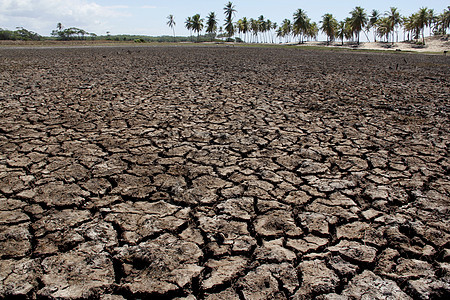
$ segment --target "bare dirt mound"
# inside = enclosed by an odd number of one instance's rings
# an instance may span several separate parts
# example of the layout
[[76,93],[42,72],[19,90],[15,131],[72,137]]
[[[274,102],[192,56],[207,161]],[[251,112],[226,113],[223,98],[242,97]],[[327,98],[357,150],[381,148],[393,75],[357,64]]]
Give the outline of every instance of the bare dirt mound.
[[372,299],[445,298],[450,295],[450,194],[449,125],[450,59],[442,56],[318,52],[295,49],[262,49],[195,47],[0,50],[0,298],[10,297],[64,299],[94,298],[113,299],[156,297],[198,299],[359,299],[363,297]]

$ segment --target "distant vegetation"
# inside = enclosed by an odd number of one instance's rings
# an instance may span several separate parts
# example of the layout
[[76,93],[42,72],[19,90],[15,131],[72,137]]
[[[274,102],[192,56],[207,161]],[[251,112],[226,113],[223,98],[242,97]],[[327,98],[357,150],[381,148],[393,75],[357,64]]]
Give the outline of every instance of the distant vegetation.
[[57,29],[52,31],[51,35],[56,38],[60,40],[86,40],[89,36],[91,39],[96,37],[97,35],[94,33],[90,33],[82,29],[76,28],[77,27],[72,27],[64,29],[63,25],[60,23],[57,24]]
[[[169,35],[155,37],[142,35],[107,35],[105,36],[98,36],[93,39],[96,40],[120,41],[134,41],[138,43],[155,43],[155,42],[159,43],[180,42],[197,42],[195,41],[204,42],[211,41],[210,35],[199,35],[198,37],[188,36],[167,36]],[[219,42],[223,40],[216,38],[212,40]]]
[[43,39],[41,38],[43,37],[38,34],[28,30],[21,27],[19,27],[14,31],[8,30],[0,28],[0,40],[31,40],[35,41]]

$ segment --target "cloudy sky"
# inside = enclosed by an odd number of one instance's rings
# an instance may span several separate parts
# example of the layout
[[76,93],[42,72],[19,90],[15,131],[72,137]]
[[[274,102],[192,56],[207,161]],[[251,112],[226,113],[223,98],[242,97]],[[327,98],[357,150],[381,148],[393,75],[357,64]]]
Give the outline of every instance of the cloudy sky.
[[[141,34],[154,36],[161,35],[172,35],[171,29],[166,25],[166,18],[170,13],[175,16],[177,35],[188,35],[188,31],[184,28],[183,24],[186,17],[199,13],[204,17],[211,11],[215,11],[219,18],[222,25],[223,21],[223,8],[228,0],[167,0],[163,1],[149,0],[22,0],[0,0],[0,28],[13,30],[17,27],[22,27],[48,37],[59,21],[66,27],[78,27],[102,36],[108,31],[112,34]],[[307,1],[295,0],[234,0],[233,2],[237,10],[236,18],[240,18],[244,16],[256,18],[261,15],[279,23],[285,18],[291,18],[295,10],[299,8],[304,9],[312,20],[318,22],[324,13],[332,13],[339,20],[344,19],[355,6],[362,6],[369,12],[374,9],[384,12],[392,6],[399,8],[401,14],[409,15],[424,6],[435,9],[436,13],[440,13],[450,4],[442,0],[408,0],[394,1],[382,0],[372,1],[334,0],[311,0]]]

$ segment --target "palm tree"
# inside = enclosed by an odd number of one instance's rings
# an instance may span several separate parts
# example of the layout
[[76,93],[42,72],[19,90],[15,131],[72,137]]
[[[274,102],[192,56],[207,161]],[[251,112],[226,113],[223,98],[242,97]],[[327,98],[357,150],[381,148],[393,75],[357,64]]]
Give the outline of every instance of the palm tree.
[[60,31],[64,28],[61,22],[57,23],[57,29]]
[[436,28],[437,18],[436,14],[434,13],[434,9],[429,9],[428,12],[428,24],[430,32],[430,37],[432,34],[432,30]]
[[259,26],[259,21],[252,18],[250,20],[250,28],[253,34],[253,42],[259,43],[258,42],[258,38]]
[[440,14],[437,19],[438,32],[441,34],[446,34],[446,30],[450,27],[450,7],[449,5],[447,9],[444,9],[443,13]]
[[358,6],[359,7],[356,7],[350,12],[351,16],[351,24],[352,30],[355,34],[357,38],[357,44],[359,44],[360,37],[360,33],[366,25],[368,20],[367,18],[367,14],[365,13],[364,9]]
[[275,22],[272,23],[272,28],[274,31],[274,33],[272,35],[272,42],[273,44],[273,39],[276,32],[277,32],[278,24]]
[[217,26],[218,22],[216,17],[215,12],[210,12],[207,18],[206,25],[207,27],[206,32],[211,35],[211,41],[212,41],[216,34],[217,30]]
[[409,27],[412,34],[412,36],[416,41],[419,40],[422,27],[420,27],[419,16],[419,12],[415,12],[417,13],[413,13],[409,18],[407,26]]
[[450,7],[449,5],[446,11],[444,8],[444,13],[443,11],[441,19],[444,32],[445,33],[447,28],[450,28]]
[[345,25],[345,38],[348,40],[354,41],[354,36],[352,26],[352,21],[350,17],[348,17],[344,19]]
[[248,17],[244,17],[242,21],[243,33],[246,38],[246,41],[248,36],[247,37],[249,30],[250,32],[250,23],[247,18]]
[[226,18],[225,21],[225,31],[227,31],[229,39],[230,38],[234,35],[234,28],[233,21],[233,17],[236,11],[235,6],[231,3],[233,2],[229,1],[224,8],[224,13]]
[[223,41],[223,28],[221,25],[219,28],[219,36],[217,37],[220,37]]
[[305,35],[309,25],[310,21],[310,20],[307,16],[305,11],[301,9],[298,9],[294,14],[294,21],[293,26],[294,32],[296,35],[300,35],[301,41],[302,44],[303,42],[303,35]]
[[176,41],[175,34],[175,30],[174,28],[176,24],[174,20],[174,17],[171,13],[167,18],[168,20],[167,24],[171,29],[172,27],[174,37],[174,41]]
[[239,34],[243,34],[244,38],[244,41],[246,41],[246,36],[249,31],[249,22],[246,17],[243,17],[243,18],[237,21],[237,27]]
[[204,27],[203,22],[204,20],[200,18],[200,16],[201,15],[197,14],[192,17],[192,30],[195,32],[197,32],[197,43],[199,40],[199,35],[203,28]]
[[312,40],[316,40],[318,35],[319,29],[316,22],[309,23],[308,21],[308,27],[306,31],[306,36],[307,38],[311,38]]
[[369,18],[368,25],[367,24],[368,31],[370,28],[374,28],[374,40],[376,43],[376,35],[375,30],[376,32],[376,26],[377,22],[380,17],[380,13],[378,10],[374,9],[373,9],[371,14]]
[[420,8],[416,16],[416,20],[415,20],[417,28],[422,32],[422,42],[424,46],[425,44],[424,35],[425,27],[428,24],[429,20],[429,15],[428,8]]
[[185,21],[185,27],[189,30],[191,38],[191,42],[192,41],[192,37],[193,23],[192,17],[187,17]]
[[436,15],[434,11],[434,9],[429,9],[428,12],[428,18],[427,16],[428,21],[427,25],[429,28],[429,33],[430,37],[432,35],[432,31],[436,21]]
[[328,13],[324,15],[323,14],[321,23],[322,23],[321,29],[327,36],[327,45],[329,45],[329,42],[334,40],[334,38],[336,34],[336,29],[338,24],[336,19],[334,18],[332,14]]
[[266,41],[270,42],[269,35],[272,39],[272,44],[273,42],[273,38],[271,30],[272,30],[272,21],[269,19],[267,19],[266,22],[266,32],[268,32],[269,36],[268,35],[268,40]]
[[408,33],[408,37],[407,39],[408,41],[417,36],[416,31],[416,24],[415,20],[416,18],[414,13],[412,16],[406,17],[403,18],[403,24],[404,30]]
[[381,38],[385,37],[388,42],[389,36],[389,35],[393,29],[392,23],[389,17],[383,17],[379,19],[378,20],[376,24],[377,28],[377,33],[380,38]]
[[[400,25],[402,23],[402,19],[399,13],[395,7],[391,7],[389,12],[386,13],[391,26],[393,30],[392,31],[392,44],[394,44],[394,35],[399,24]],[[397,43],[398,41],[398,31],[397,33]]]
[[288,19],[284,19],[282,22],[281,27],[280,25],[281,33],[282,33],[281,36],[285,38],[285,42],[290,42],[290,38],[292,31],[292,25],[290,20]]
[[344,45],[344,39],[345,35],[346,27],[345,21],[340,21],[338,24],[336,33],[336,37],[340,39],[341,39],[342,45]]
[[266,20],[265,20],[263,15],[260,15],[257,21],[258,23],[258,30],[261,34],[261,39],[262,43],[268,42],[267,41],[266,36],[264,34],[267,30],[267,25]]
[[284,37],[283,32],[283,31],[282,27],[278,27],[278,29],[276,31],[276,35],[279,39],[280,43],[282,43],[282,38]]
[[244,20],[240,19],[236,22],[236,30],[237,30],[239,34],[239,38],[242,39],[243,29],[243,21]]

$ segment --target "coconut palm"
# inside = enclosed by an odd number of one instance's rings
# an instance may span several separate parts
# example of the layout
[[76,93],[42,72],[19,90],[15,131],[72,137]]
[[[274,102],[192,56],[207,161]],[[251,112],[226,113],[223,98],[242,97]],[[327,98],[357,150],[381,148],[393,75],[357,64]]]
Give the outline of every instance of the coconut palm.
[[185,21],[185,27],[189,30],[191,38],[191,42],[192,40],[192,33],[193,27],[192,22],[193,24],[192,17],[187,17]]
[[417,28],[421,31],[422,35],[422,41],[423,45],[425,45],[424,34],[425,28],[428,24],[429,20],[429,12],[428,8],[425,7],[418,10],[415,20]]
[[197,14],[192,17],[192,30],[195,32],[197,32],[197,42],[199,41],[199,37],[200,33],[205,25],[203,25],[204,19],[201,18],[199,14]]
[[338,24],[336,19],[334,18],[332,14],[328,13],[324,15],[323,14],[321,23],[322,23],[321,29],[327,36],[327,45],[329,45],[329,42],[334,40],[334,38],[336,34],[336,29]]
[[380,13],[378,10],[374,9],[373,9],[369,18],[369,20],[367,26],[368,30],[371,30],[369,29],[374,28],[374,40],[376,43],[376,35],[375,30],[376,32],[376,26],[377,22],[380,17]]
[[272,30],[272,21],[269,19],[267,19],[266,22],[266,32],[268,32],[269,36],[268,35],[268,40],[266,41],[270,42],[269,35],[272,39],[272,44],[273,42],[273,38],[271,30]]
[[407,40],[409,41],[413,37],[412,34],[414,31],[414,26],[413,15],[409,16],[405,16],[403,19],[403,25],[404,29],[407,33]]
[[246,41],[247,39],[247,35],[250,30],[250,24],[247,18],[248,17],[243,17],[242,22],[242,32],[244,35]]
[[308,26],[305,34],[307,38],[309,38],[312,40],[316,40],[319,32],[319,30],[318,26],[316,22],[311,22],[313,23],[308,22]]
[[167,18],[168,20],[167,25],[173,30],[174,40],[174,41],[176,40],[175,35],[175,31],[174,26],[175,28],[176,22],[174,21],[174,17],[171,13]]
[[363,30],[366,25],[368,21],[367,15],[364,10],[364,9],[358,6],[359,7],[356,7],[350,12],[351,16],[351,22],[352,32],[356,35],[357,39],[357,44],[359,44],[360,38],[360,32]]
[[437,18],[437,28],[439,33],[442,34],[446,34],[446,30],[450,27],[450,6],[447,6],[449,7],[442,12]]
[[283,37],[283,32],[282,27],[278,27],[278,29],[276,31],[276,35],[279,39],[279,42],[282,43],[282,39],[284,36]]
[[431,36],[433,31],[437,29],[438,16],[435,14],[434,9],[429,9],[428,12],[428,24],[427,24],[429,28],[430,32],[430,36]]
[[418,13],[415,13],[410,16],[404,22],[404,26],[406,30],[410,33],[411,33],[411,38],[414,39],[418,40],[420,37],[421,28],[419,26],[418,17]]
[[428,24],[427,24],[429,28],[430,32],[430,36],[432,35],[432,31],[436,28],[437,16],[434,11],[434,9],[429,9],[428,12]]
[[263,43],[265,42],[264,38],[265,26],[265,20],[263,15],[260,15],[257,20],[258,30],[259,34],[260,32],[260,37],[261,43]]
[[353,36],[354,37],[352,29],[352,21],[350,17],[348,17],[344,20],[345,24],[345,30],[344,35],[345,39],[354,41],[353,40]]
[[223,40],[224,35],[223,31],[223,27],[221,26],[220,26],[218,31],[219,33],[218,37],[219,37]]
[[[243,31],[244,33],[243,19],[239,19],[236,23],[236,30],[237,30],[239,34],[239,38],[242,39]],[[245,37],[244,38],[245,40]]]
[[305,35],[307,31],[310,21],[305,11],[301,9],[299,9],[293,14],[294,19],[293,28],[295,34],[300,36],[301,40],[301,43],[303,43],[303,35]]
[[[392,28],[392,44],[394,44],[394,35],[398,26],[402,23],[402,18],[397,10],[397,8],[391,6],[390,11],[386,12],[386,14],[390,23],[390,25]],[[397,32],[397,43],[398,41],[398,30]]]
[[216,34],[217,30],[217,26],[218,22],[216,17],[215,12],[210,12],[207,18],[206,25],[207,26],[206,31],[211,37],[211,41],[212,41]]
[[274,40],[274,35],[275,35],[277,31],[278,26],[279,25],[275,22],[272,23],[272,28],[274,31],[274,33],[272,35],[272,44]]
[[224,12],[226,19],[225,17],[225,22],[224,27],[225,25],[225,30],[228,34],[229,39],[230,38],[234,35],[234,31],[233,18],[236,11],[235,6],[231,3],[233,2],[229,1],[224,8]]
[[340,21],[338,24],[336,32],[336,37],[340,39],[341,39],[342,45],[344,45],[344,41],[345,35],[346,26],[345,21]]
[[282,33],[282,37],[286,38],[285,39],[285,42],[290,42],[290,37],[292,33],[292,24],[290,20],[288,19],[284,19],[280,27]]
[[447,10],[444,10],[444,12],[442,14],[441,18],[442,26],[445,34],[447,28],[450,28],[450,6],[448,6]]
[[253,36],[253,42],[259,43],[258,42],[258,38],[259,26],[260,28],[258,20],[251,18],[250,21],[250,28],[252,32]]
[[377,30],[377,35],[381,38],[385,37],[388,42],[389,36],[389,35],[393,30],[393,28],[391,20],[387,17],[386,16],[379,19],[376,24]]

